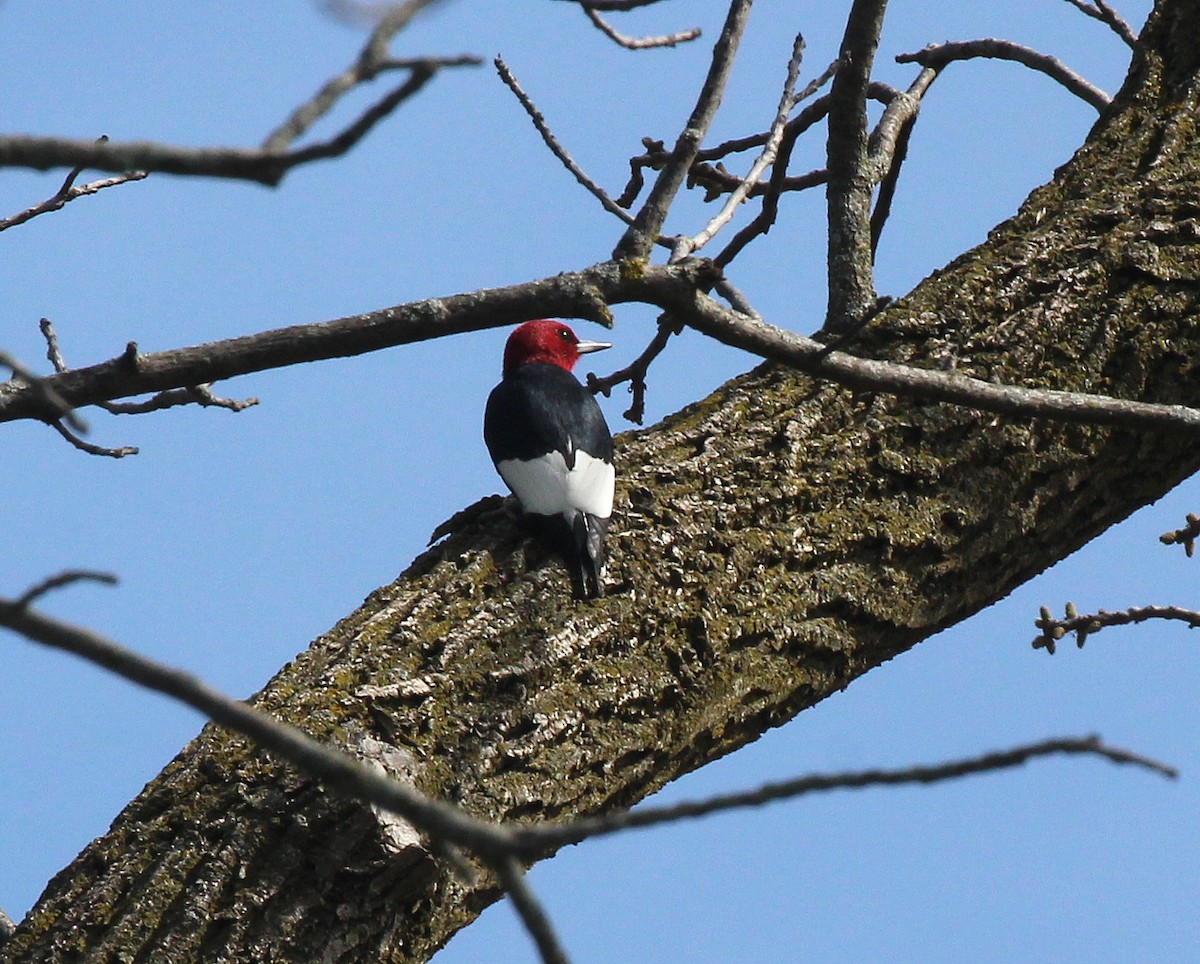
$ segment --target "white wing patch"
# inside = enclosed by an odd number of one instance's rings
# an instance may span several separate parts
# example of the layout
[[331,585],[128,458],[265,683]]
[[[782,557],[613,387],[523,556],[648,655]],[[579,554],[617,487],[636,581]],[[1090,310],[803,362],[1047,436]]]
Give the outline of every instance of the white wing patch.
[[615,471],[612,465],[577,449],[574,469],[568,470],[562,453],[552,452],[531,461],[507,460],[498,463],[496,467],[502,478],[517,497],[526,512],[546,515],[563,514],[570,523],[578,511],[604,518],[611,516],[615,483]]

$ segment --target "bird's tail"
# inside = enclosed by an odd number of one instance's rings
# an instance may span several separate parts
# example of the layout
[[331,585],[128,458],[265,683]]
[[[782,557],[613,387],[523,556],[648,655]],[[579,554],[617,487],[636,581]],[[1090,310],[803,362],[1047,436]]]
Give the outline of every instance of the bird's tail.
[[604,539],[609,523],[609,519],[581,512],[573,519],[574,563],[577,588],[581,597],[586,599],[603,597],[602,578],[605,560]]

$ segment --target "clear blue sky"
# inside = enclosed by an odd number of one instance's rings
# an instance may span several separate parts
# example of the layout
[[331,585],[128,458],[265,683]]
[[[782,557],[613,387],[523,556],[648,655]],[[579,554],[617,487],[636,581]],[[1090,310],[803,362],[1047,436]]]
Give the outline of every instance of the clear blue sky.
[[[1056,760],[938,788],[845,793],[572,847],[531,875],[577,961],[1192,961],[1200,944],[1195,892],[1200,861],[1195,640],[1167,624],[1109,631],[1052,659],[1028,647],[1038,606],[1195,605],[1200,563],[1155,541],[1200,504],[1194,480],[971,621],[923,644],[742,751],[676,784],[659,799],[697,796],[811,771],[934,761],[1039,738],[1094,733],[1182,767],[1178,784],[1096,762]],[[123,462],[85,457],[40,424],[3,425],[4,596],[67,566],[115,570],[122,584],[59,592],[45,607],[243,697],[413,558],[438,522],[500,486],[480,441],[481,407],[498,375],[502,330],[235,380],[217,390],[263,400],[244,414],[194,409],[126,419],[90,413],[93,442],[142,448]],[[53,319],[69,362],[95,363],[136,339],[145,351],[169,348],[579,268],[607,256],[619,228],[552,159],[490,67],[445,73],[344,159],[295,172],[280,189],[158,176],[86,199],[0,236],[0,348],[43,367],[38,318]],[[0,7],[0,72],[7,78],[4,129],[48,134],[251,146],[354,54],[363,37],[309,4],[8,1]],[[20,918],[44,886],[199,729],[201,718],[80,662],[5,634],[0,691],[0,907]],[[612,47],[571,5],[543,0],[447,0],[399,39],[397,54],[502,54],[584,168],[616,192],[643,135],[673,138],[693,96],[725,6],[716,0],[670,3],[617,22],[632,33],[703,25],[707,38],[689,48],[635,54]],[[879,262],[879,290],[896,296],[984,236],[1081,144],[1095,113],[1048,80],[1009,63],[954,64],[926,100]],[[915,74],[889,57],[937,41],[1000,35],[1054,54],[1112,93],[1123,77],[1129,53],[1115,36],[1065,3],[893,2],[878,75],[901,86]],[[759,3],[715,136],[761,130],[770,120],[794,32],[808,38],[807,79],[833,59],[844,15],[830,3]],[[824,302],[822,197],[789,198],[771,238],[739,263],[732,276],[770,321],[807,333],[819,325]],[[657,420],[755,361],[686,334],[653,371],[648,417]],[[437,959],[455,964],[535,959],[509,908],[497,904]],[[623,307],[603,364],[625,364],[650,337],[653,312]],[[0,215],[52,194],[63,176],[3,172]],[[696,231],[705,211],[689,200],[668,227]],[[1149,3],[1122,0],[1121,10],[1139,26]],[[624,396],[604,403],[617,428]]]

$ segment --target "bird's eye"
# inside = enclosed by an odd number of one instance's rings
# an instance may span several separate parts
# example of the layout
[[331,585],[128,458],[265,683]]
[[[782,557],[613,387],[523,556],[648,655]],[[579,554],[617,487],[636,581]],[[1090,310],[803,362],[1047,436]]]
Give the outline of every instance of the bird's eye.
[[565,341],[571,341],[571,332],[567,329],[563,328],[558,331],[559,337]]

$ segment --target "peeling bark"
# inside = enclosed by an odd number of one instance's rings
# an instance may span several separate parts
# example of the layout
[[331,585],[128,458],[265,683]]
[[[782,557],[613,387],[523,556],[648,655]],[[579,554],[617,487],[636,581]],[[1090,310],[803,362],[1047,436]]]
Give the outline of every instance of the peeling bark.
[[[493,819],[556,819],[628,805],[680,775],[747,743],[933,633],[974,613],[1175,485],[1200,465],[1191,435],[1004,419],[935,403],[853,392],[766,364],[654,427],[619,438],[619,489],[607,599],[582,605],[572,599],[564,572],[506,517],[471,517],[279,673],[257,698],[259,705],[434,795]],[[422,961],[499,894],[494,880],[482,872],[468,884],[407,825],[337,796],[233,735],[208,727],[48,888],[3,952],[4,961]],[[1200,2],[1162,0],[1125,86],[1077,156],[988,238],[878,317],[857,344],[864,354],[1010,381],[1192,405],[1200,403],[1200,145],[1198,141]]]

